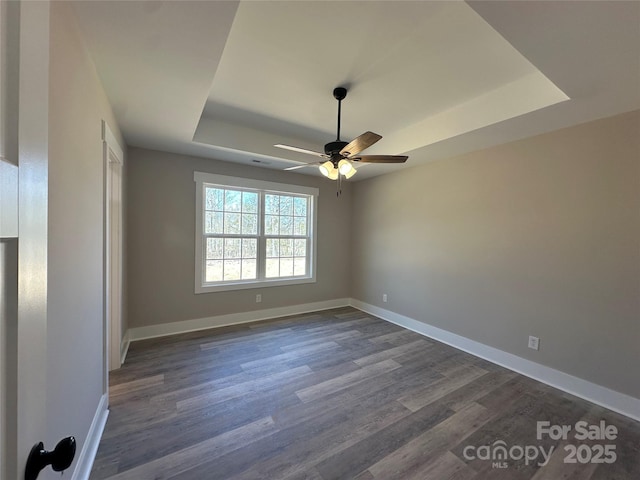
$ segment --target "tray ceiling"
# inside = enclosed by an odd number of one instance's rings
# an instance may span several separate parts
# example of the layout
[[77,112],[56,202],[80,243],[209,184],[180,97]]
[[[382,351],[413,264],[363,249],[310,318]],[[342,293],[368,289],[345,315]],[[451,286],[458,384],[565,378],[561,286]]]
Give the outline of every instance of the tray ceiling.
[[[383,139],[365,153],[410,154],[406,165],[372,165],[363,170],[356,180],[633,109],[640,108],[640,3],[634,2],[311,2],[110,2],[76,2],[74,6],[87,43],[128,145],[204,156],[231,161],[282,169],[314,158],[273,148],[274,143],[286,143],[316,150],[335,138],[336,102],[330,94],[335,86],[349,86],[349,93],[343,104],[342,138],[347,141],[368,129],[383,135]],[[315,169],[298,169],[299,173],[317,174]]]

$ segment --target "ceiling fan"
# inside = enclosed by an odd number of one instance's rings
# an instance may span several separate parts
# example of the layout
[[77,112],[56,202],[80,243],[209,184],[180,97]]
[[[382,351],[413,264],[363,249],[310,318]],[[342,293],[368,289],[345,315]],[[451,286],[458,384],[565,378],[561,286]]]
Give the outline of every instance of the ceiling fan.
[[281,144],[274,145],[275,147],[325,158],[329,160],[290,167],[284,170],[294,170],[311,166],[319,166],[320,172],[325,176],[333,180],[337,180],[342,176],[349,179],[357,172],[351,162],[374,163],[405,163],[409,156],[387,155],[358,155],[364,150],[380,140],[382,136],[369,131],[362,134],[350,142],[340,140],[341,114],[341,102],[346,97],[347,89],[343,87],[338,87],[333,90],[333,96],[338,102],[337,137],[335,141],[325,144],[323,153],[303,148]]

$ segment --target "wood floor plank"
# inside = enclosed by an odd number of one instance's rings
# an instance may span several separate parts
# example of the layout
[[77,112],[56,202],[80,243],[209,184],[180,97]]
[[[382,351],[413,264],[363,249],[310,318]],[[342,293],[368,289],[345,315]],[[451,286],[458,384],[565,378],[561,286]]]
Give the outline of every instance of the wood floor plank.
[[[339,348],[341,346],[334,341],[324,341],[326,342],[314,343],[315,344],[301,346],[295,349],[290,349],[283,353],[269,357],[269,362],[283,362],[319,352],[325,352]],[[265,363],[264,359],[260,359],[242,363],[241,364],[242,369],[247,370],[264,364]]]
[[389,402],[396,402],[398,397],[403,393],[410,392],[427,384],[432,383],[441,378],[439,374],[433,372],[423,371],[417,366],[411,369],[398,369],[376,376],[374,381],[357,383],[331,395],[318,398],[312,401],[304,403],[304,406],[296,406],[289,418],[296,418],[300,415],[312,415],[313,410],[336,409],[343,408],[347,405],[359,404],[363,412],[376,408]]
[[153,403],[148,400],[142,401],[133,401],[127,402],[126,408],[121,405],[110,405],[110,414],[113,419],[108,430],[104,432],[102,438],[105,440],[120,436],[146,428],[157,423],[170,421],[176,417],[178,413],[175,404],[169,404]]
[[296,328],[302,326],[306,329],[311,325],[317,323],[323,323],[327,318],[321,313],[315,312],[310,312],[312,313],[281,317],[264,321],[254,322],[247,325],[250,330],[257,331],[267,329],[272,330],[280,327],[290,329]]
[[362,357],[353,361],[360,366],[364,366],[376,363],[385,360],[390,359],[409,352],[420,351],[424,351],[425,347],[429,345],[429,343],[421,339],[417,339],[411,342],[391,348],[386,349],[382,351]]
[[559,444],[551,456],[548,464],[538,469],[530,480],[550,480],[561,479],[584,480],[590,480],[598,465],[594,463],[585,465],[577,463],[575,464],[569,464],[565,462],[565,458],[568,452],[563,449],[570,443],[564,441]]
[[303,472],[299,472],[287,477],[286,477],[281,480],[324,480],[320,474],[313,468],[308,469]]
[[307,330],[310,333],[323,333],[335,331],[339,331],[343,329],[349,329],[370,323],[370,319],[366,317],[359,317],[354,319],[345,321],[335,322],[314,327]]
[[489,372],[469,382],[465,385],[439,398],[437,401],[442,404],[455,411],[458,411],[463,408],[469,403],[484,397],[493,391],[502,387],[517,375],[513,372],[504,369],[502,370]]
[[402,345],[408,342],[418,339],[423,339],[428,342],[431,341],[414,332],[408,330],[400,329],[395,331],[370,338],[369,341],[373,343],[388,343],[396,346],[398,345]]
[[230,338],[225,338],[217,339],[213,341],[200,344],[200,349],[205,350],[218,349],[227,346],[232,346],[240,344],[254,344],[261,341],[272,341],[290,335],[293,330],[290,328],[285,328],[275,331],[255,332],[249,337],[239,334],[235,335]]
[[[475,446],[492,444],[499,440],[510,446],[517,445],[525,446],[532,445],[547,450],[552,447],[557,446],[559,442],[546,437],[540,440],[536,438],[537,422],[541,420],[549,421],[552,425],[573,425],[584,416],[588,409],[585,405],[578,405],[550,391],[544,393],[536,392],[535,395],[527,393],[513,402],[505,402],[496,409],[491,409],[497,413],[496,419],[480,428],[466,439],[464,443],[452,448],[452,452],[464,460],[463,448],[467,445]],[[508,463],[509,467],[503,470],[510,471],[515,479],[528,479],[535,475],[538,469],[537,464],[528,463],[523,459],[511,459]],[[477,472],[479,477],[505,476],[492,467],[492,462],[476,459],[466,463]]]
[[380,408],[373,409],[346,425],[339,425],[322,433],[311,437],[306,441],[294,445],[285,452],[272,457],[265,461],[256,463],[253,467],[233,479],[240,480],[260,480],[266,478],[282,478],[297,477],[314,468],[315,464],[350,446],[410,414],[409,410],[396,402],[389,402]]
[[395,358],[396,362],[403,364],[417,362],[415,361],[423,362],[425,366],[432,369],[447,359],[456,355],[457,353],[450,348],[442,344],[434,343],[423,351],[415,351],[406,353]]
[[362,333],[355,330],[348,330],[335,334],[328,334],[324,332],[321,332],[314,335],[308,335],[306,340],[302,340],[291,344],[281,346],[280,349],[284,352],[286,352],[297,349],[304,346],[311,345],[327,341],[333,341],[333,342],[346,339],[362,337]]
[[411,410],[416,411],[450,393],[458,389],[463,387],[470,382],[486,374],[486,371],[471,365],[458,371],[458,375],[444,378],[426,387],[422,390],[418,392],[414,392],[399,398],[398,401]]
[[368,468],[374,477],[387,480],[402,479],[415,474],[424,464],[442,454],[457,444],[472,433],[478,428],[491,419],[494,413],[474,402],[463,409],[429,430],[399,448],[375,464]]
[[239,449],[215,460],[195,467],[188,474],[194,478],[220,478],[229,479],[246,471],[253,465],[267,460],[278,455],[283,451],[292,451],[298,445],[307,441],[311,435],[320,436],[326,432],[338,428],[347,428],[354,416],[361,410],[358,405],[352,405],[341,409],[322,410],[319,414],[295,423],[288,427],[282,428],[276,423],[279,428],[277,432],[263,439],[254,442],[246,448]]
[[366,470],[362,472],[355,477],[353,477],[353,480],[374,480],[374,478],[372,474],[367,470]]
[[358,358],[384,350],[385,346],[372,344],[363,339],[345,339],[335,341],[340,345],[340,349],[332,351],[330,355],[321,353],[294,360],[287,362],[292,366],[307,365],[314,370],[339,365],[345,365],[349,363],[356,365],[353,361]]
[[146,377],[111,386],[110,389],[110,395],[112,398],[124,395],[129,395],[133,392],[163,384],[164,380],[164,375],[155,375],[150,377]]
[[369,380],[376,376],[393,370],[401,367],[401,365],[394,361],[389,359],[362,368],[333,379],[300,390],[296,392],[299,398],[304,402],[308,402],[320,397],[329,395],[361,382]]
[[450,452],[446,451],[445,453],[437,457],[432,461],[418,467],[410,474],[403,477],[403,480],[423,480],[427,479],[442,480],[471,480],[476,476],[476,472],[469,467],[461,460]]
[[[268,388],[219,403],[210,408],[206,405],[202,408],[182,412],[174,419],[165,423],[149,424],[147,428],[132,432],[125,437],[116,437],[102,444],[101,451],[103,455],[121,456],[123,466],[128,468],[157,457],[171,449],[173,445],[184,445],[184,441],[191,443],[202,441],[207,437],[255,420],[265,415],[271,415],[277,419],[285,415],[286,423],[278,426],[290,426],[312,419],[316,413],[321,414],[322,410],[316,412],[310,411],[296,417],[290,413],[292,407],[302,403],[293,392],[298,387],[332,378],[350,369],[357,369],[356,365],[350,362],[348,365],[316,371],[304,378],[304,384],[298,379],[290,384],[281,385],[277,388]],[[133,444],[135,448],[121,448],[128,443]],[[167,437],[166,442],[163,437]]]
[[164,480],[187,471],[205,460],[210,460],[247,445],[275,431],[275,426],[271,417],[266,417],[257,421],[222,434],[157,459],[113,476],[113,480]]
[[325,480],[337,480],[355,477],[366,470],[374,464],[423,433],[450,417],[455,412],[436,404],[432,404],[403,418],[386,428],[339,452],[316,465],[316,469],[320,472]]
[[244,395],[250,392],[257,391],[268,385],[273,386],[274,382],[289,380],[311,372],[310,368],[303,366],[290,369],[260,378],[241,383],[221,389],[191,397],[177,402],[177,409],[180,411],[196,408],[205,404],[209,406]]

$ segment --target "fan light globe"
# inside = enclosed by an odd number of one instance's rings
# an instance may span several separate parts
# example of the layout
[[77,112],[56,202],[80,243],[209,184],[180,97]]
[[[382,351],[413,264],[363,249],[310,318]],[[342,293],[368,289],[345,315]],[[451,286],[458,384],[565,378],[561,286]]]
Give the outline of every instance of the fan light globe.
[[339,173],[338,169],[334,168],[332,168],[329,172],[328,178],[332,180],[337,180],[339,175]]
[[357,173],[357,169],[352,166],[351,170],[347,173],[344,175],[346,179],[349,179]]
[[330,177],[330,172],[334,169],[333,165],[331,161],[327,161],[319,166],[319,169],[322,175],[326,177]]
[[343,159],[339,161],[338,167],[340,174],[344,175],[345,176],[353,170],[354,170],[353,166],[351,164],[348,160],[344,159]]

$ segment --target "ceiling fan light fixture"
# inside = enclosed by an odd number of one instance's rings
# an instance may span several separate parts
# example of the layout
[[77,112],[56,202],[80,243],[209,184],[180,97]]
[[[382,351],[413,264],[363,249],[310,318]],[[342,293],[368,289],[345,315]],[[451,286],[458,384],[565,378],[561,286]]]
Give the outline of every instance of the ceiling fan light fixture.
[[347,173],[344,175],[346,179],[349,179],[357,173],[357,169],[352,166],[351,170]]
[[353,166],[348,160],[344,159],[343,159],[338,163],[338,167],[339,173],[346,177],[352,170],[355,170]]
[[322,175],[326,177],[331,178],[332,171],[335,171],[335,167],[334,167],[332,162],[331,161],[327,161],[325,162],[319,166],[319,169]]
[[350,179],[357,171],[352,162],[367,163],[404,163],[408,157],[396,155],[357,155],[380,140],[383,137],[369,130],[349,142],[340,140],[341,115],[341,102],[346,96],[348,90],[344,87],[337,87],[333,93],[334,97],[338,102],[337,129],[336,140],[324,145],[324,153],[322,153],[304,148],[280,144],[274,145],[275,147],[330,159],[326,161],[309,163],[286,168],[283,170],[291,170],[318,165],[322,175],[332,180]]

